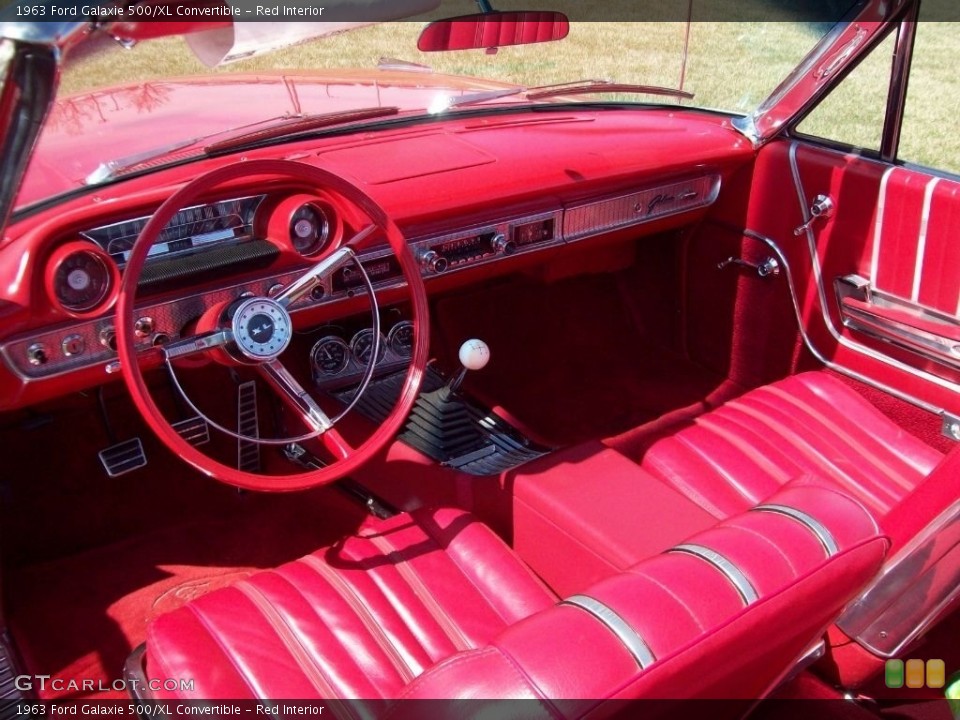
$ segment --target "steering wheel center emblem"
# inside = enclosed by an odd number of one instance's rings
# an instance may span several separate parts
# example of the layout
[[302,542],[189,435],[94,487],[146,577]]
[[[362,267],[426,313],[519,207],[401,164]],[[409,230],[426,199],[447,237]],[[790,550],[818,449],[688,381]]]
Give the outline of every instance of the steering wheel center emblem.
[[292,337],[292,322],[286,310],[276,302],[267,298],[252,298],[242,303],[235,312],[232,323],[233,334],[238,348],[244,356],[257,361],[269,361],[280,355],[289,344]]

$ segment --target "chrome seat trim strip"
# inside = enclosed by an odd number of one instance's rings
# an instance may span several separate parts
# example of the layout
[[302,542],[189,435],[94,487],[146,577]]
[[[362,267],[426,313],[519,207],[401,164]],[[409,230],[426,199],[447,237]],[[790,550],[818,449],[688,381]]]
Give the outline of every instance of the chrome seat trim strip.
[[562,601],[560,605],[570,605],[580,608],[594,617],[609,629],[616,636],[637,662],[641,669],[645,669],[655,662],[656,658],[646,643],[638,633],[610,607],[592,597],[584,595],[574,595]]
[[821,523],[817,519],[805,512],[789,506],[776,504],[762,504],[750,509],[751,511],[775,513],[791,518],[804,526],[812,532],[825,550],[828,557],[832,557],[839,552],[839,547],[832,533]]
[[712,549],[700,545],[690,544],[683,544],[674,547],[667,551],[689,554],[704,560],[722,573],[730,582],[741,596],[745,604],[749,605],[758,600],[759,596],[752,584],[743,572],[727,558]]

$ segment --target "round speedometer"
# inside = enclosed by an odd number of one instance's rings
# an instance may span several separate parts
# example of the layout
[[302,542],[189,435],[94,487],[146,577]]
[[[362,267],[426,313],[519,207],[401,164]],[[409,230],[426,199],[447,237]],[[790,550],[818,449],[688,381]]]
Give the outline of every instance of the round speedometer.
[[46,275],[48,291],[57,305],[73,315],[83,315],[99,309],[106,305],[116,284],[118,272],[110,257],[98,247],[82,242],[73,242],[62,246],[55,251],[48,262]]
[[317,254],[325,248],[330,234],[330,223],[328,217],[318,205],[313,203],[305,203],[292,213],[290,220],[290,239],[295,249],[303,256],[311,256]]

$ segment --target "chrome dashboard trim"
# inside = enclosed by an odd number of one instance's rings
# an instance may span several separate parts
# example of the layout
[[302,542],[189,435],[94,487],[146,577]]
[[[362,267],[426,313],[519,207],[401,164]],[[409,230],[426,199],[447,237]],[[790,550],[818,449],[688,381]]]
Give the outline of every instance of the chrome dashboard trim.
[[649,188],[628,194],[589,202],[565,208],[563,222],[563,233],[565,241],[570,242],[603,233],[622,229],[696,209],[708,206],[714,202],[719,193],[721,181],[719,174],[710,174]]
[[[553,236],[546,240],[517,245],[510,258],[566,244],[611,231],[639,225],[708,206],[716,199],[720,186],[720,174],[702,174],[660,185],[652,185],[633,193],[598,199],[590,202],[529,214],[515,214],[484,224],[473,224],[452,232],[417,236],[410,240],[411,251],[416,255],[444,243],[481,234],[501,234],[512,241],[518,226],[553,219]],[[24,382],[54,378],[70,372],[102,365],[107,375],[115,365],[116,352],[102,345],[99,338],[104,331],[113,330],[115,315],[109,314],[99,318],[78,322],[67,322],[16,336],[0,344],[0,359]],[[159,335],[173,341],[180,339],[180,329],[215,303],[232,300],[246,292],[269,298],[271,287],[286,287],[302,274],[301,270],[271,275],[255,280],[232,284],[168,301],[137,305],[136,317],[149,316],[154,319],[154,332],[137,343],[138,349],[147,349]],[[565,235],[566,219],[570,213],[594,213],[598,208],[619,207],[629,200],[631,208],[643,199],[648,203],[659,196],[692,191],[700,193],[696,201],[660,212],[646,212],[643,216],[618,220],[614,226],[602,215],[593,215],[597,225],[585,226],[580,219],[572,238]],[[84,353],[67,357],[60,355],[53,356],[44,364],[35,367],[28,362],[27,348],[36,343],[60,349],[64,336],[79,335],[87,349]],[[319,299],[308,296],[292,305],[291,313],[344,300],[367,292],[363,284],[335,291],[332,278],[322,284],[323,294]],[[492,253],[460,264],[452,263],[443,275],[507,259],[503,254]],[[358,254],[358,260],[363,264],[394,255],[388,246],[382,246]],[[380,280],[372,279],[375,290],[387,290],[402,287],[405,283],[401,276]],[[259,197],[254,194],[229,199],[223,202]],[[423,271],[426,281],[439,274]]]

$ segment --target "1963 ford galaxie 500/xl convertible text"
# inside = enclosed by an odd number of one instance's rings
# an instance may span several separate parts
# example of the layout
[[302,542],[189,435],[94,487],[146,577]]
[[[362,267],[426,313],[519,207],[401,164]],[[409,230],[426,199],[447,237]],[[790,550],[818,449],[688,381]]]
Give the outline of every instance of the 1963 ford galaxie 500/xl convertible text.
[[[0,220],[0,442],[2,452],[2,691],[14,701],[89,700],[359,700],[333,708],[354,718],[402,711],[416,699],[532,700],[512,712],[549,718],[626,710],[620,699],[742,699],[838,699],[840,715],[882,717],[916,699],[931,717],[951,714],[943,695],[959,667],[957,602],[960,585],[960,204],[955,33],[928,1],[851,0],[832,23],[784,3],[744,3],[742,22],[698,22],[699,0],[661,23],[583,22],[570,7],[526,12],[431,2],[328,8],[320,23],[245,22],[240,3],[59,3],[10,5],[0,25]],[[455,706],[459,715],[486,712],[480,702]]]

